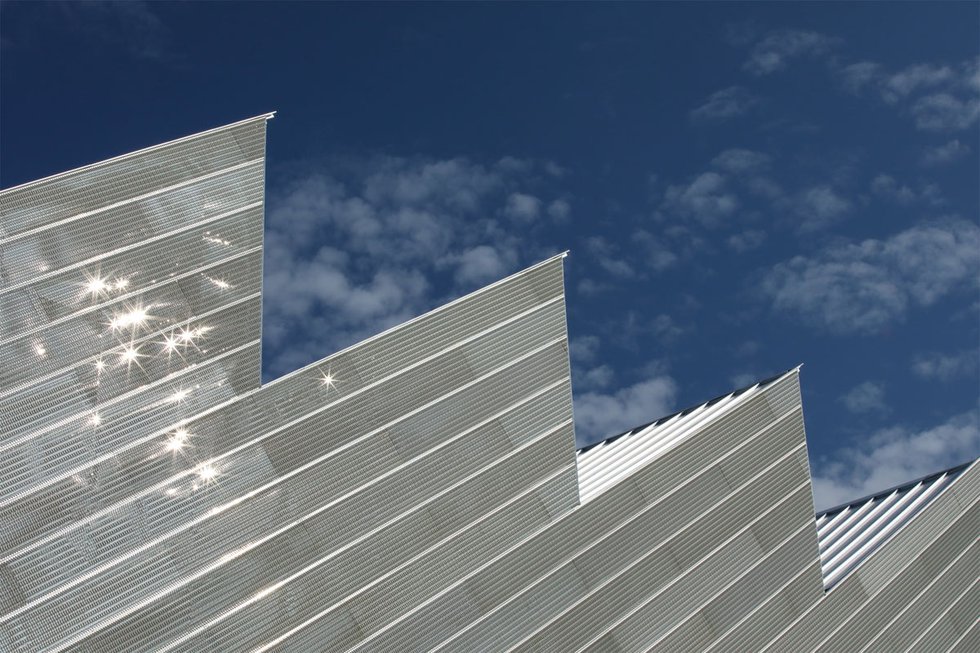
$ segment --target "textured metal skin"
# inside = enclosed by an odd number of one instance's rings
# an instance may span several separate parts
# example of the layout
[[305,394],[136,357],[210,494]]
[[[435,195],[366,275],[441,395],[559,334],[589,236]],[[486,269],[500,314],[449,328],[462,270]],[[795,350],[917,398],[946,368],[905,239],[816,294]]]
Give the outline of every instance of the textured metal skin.
[[575,452],[561,257],[556,257],[264,386],[258,382],[265,120],[262,116],[0,193],[0,651],[504,651],[976,650],[979,471],[974,463],[824,591],[812,499],[797,370],[650,426],[610,446]]

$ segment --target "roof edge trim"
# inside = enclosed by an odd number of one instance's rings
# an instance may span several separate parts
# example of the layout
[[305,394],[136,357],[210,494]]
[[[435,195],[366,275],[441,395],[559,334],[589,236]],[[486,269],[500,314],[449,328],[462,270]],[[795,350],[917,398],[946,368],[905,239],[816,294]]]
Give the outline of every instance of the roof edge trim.
[[948,468],[932,472],[919,477],[908,480],[895,485],[842,503],[816,512],[815,517],[829,516],[856,504],[862,504],[869,500],[890,494],[898,490],[916,485],[923,482],[929,482],[945,474],[964,471],[980,460],[980,458],[975,458],[966,462],[958,464]]
[[33,180],[0,190],[0,195],[48,182],[69,175],[75,174],[90,169],[94,169],[132,157],[136,155],[142,154],[190,140],[236,127],[245,124],[262,120],[268,121],[275,117],[276,112],[272,111],[224,125],[161,143],[136,150],[102,160]]

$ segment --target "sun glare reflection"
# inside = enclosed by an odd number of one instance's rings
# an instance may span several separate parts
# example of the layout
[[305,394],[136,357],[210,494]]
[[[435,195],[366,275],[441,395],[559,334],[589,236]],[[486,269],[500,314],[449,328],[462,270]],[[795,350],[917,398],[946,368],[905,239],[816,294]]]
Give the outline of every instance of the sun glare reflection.
[[339,379],[333,375],[331,370],[329,368],[325,373],[321,369],[320,381],[321,385],[325,387],[328,391],[334,388],[336,384]]
[[222,289],[228,289],[232,287],[230,283],[229,283],[223,279],[219,279],[208,277],[206,277],[209,281],[219,288]]
[[206,486],[216,482],[219,472],[217,468],[210,463],[204,463],[198,467],[197,472],[199,478]]
[[191,436],[186,429],[178,428],[166,442],[166,447],[170,452],[179,453],[187,446]]
[[166,400],[170,403],[180,403],[184,401],[189,395],[191,391],[188,389],[182,389],[169,396]]
[[110,330],[115,331],[129,328],[132,331],[145,327],[151,318],[147,311],[153,307],[151,306],[146,307],[138,306],[123,313],[115,314],[110,322]]

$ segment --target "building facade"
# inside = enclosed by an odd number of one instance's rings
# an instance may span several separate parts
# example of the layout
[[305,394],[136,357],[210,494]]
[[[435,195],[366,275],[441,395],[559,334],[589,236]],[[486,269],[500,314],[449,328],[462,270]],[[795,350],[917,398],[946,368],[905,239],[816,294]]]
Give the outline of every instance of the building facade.
[[582,651],[980,651],[977,532],[980,468],[967,464],[814,516],[797,369],[576,451],[560,255],[274,381],[259,383],[265,115],[1,192],[0,204],[0,651]]

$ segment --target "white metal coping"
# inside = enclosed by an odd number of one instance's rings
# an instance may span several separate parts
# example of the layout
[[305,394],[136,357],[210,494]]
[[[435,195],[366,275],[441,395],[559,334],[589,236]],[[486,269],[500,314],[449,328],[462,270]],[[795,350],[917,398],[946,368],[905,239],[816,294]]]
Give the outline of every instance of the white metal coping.
[[872,554],[956,479],[968,466],[963,465],[851,503],[825,511],[817,515],[816,523],[823,579],[825,589],[829,590]]
[[736,391],[640,429],[596,444],[581,450],[577,454],[580,501],[585,503],[617,482],[630,475],[684,440],[707,423],[711,422],[760,392],[762,387],[776,382],[798,371],[798,366],[774,379],[759,382],[743,391]]

